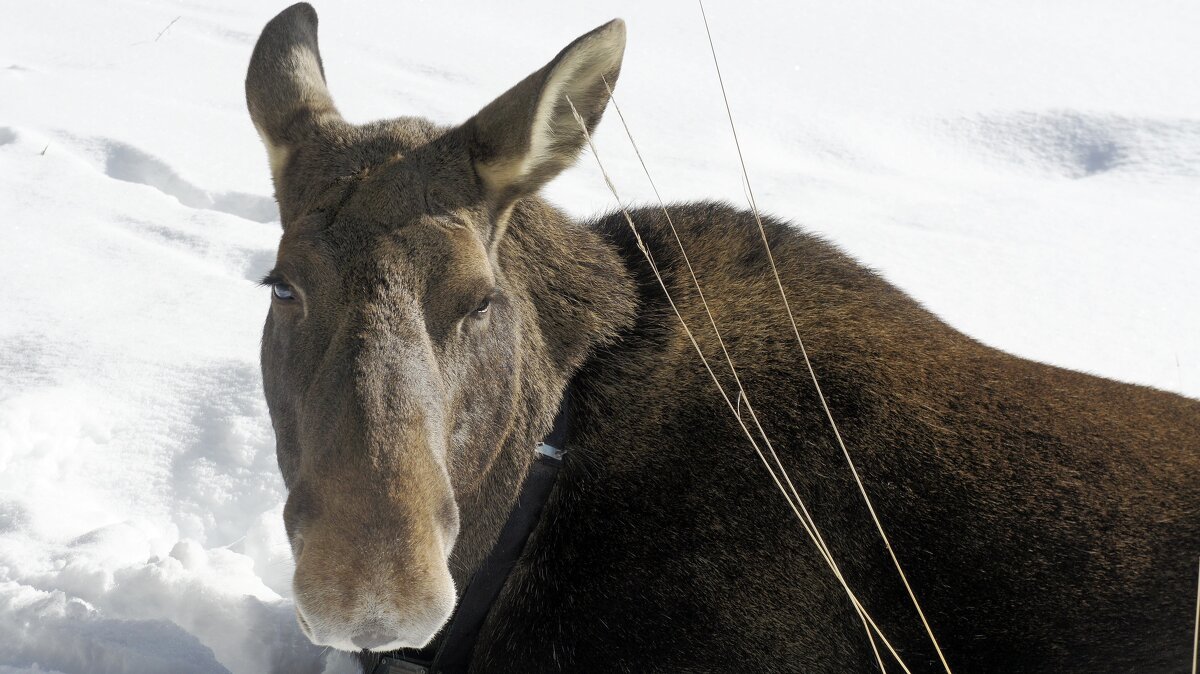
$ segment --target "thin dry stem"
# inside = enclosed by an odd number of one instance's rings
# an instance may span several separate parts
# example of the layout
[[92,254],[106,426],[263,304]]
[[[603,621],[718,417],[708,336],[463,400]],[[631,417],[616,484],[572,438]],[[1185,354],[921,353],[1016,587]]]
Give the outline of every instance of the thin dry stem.
[[1197,585],[1196,614],[1194,630],[1194,637],[1192,667],[1192,674],[1198,674],[1198,662],[1200,662],[1200,560],[1198,560],[1198,576]]
[[183,17],[177,16],[168,23],[158,34],[154,40],[156,42],[177,22]]
[[[565,96],[575,118],[580,127],[605,180],[634,236],[638,247],[646,259],[667,300],[725,403],[733,415],[776,485],[831,569],[859,614],[872,628],[906,674],[912,674],[893,646],[850,588],[836,563],[828,553],[827,549],[815,531],[802,501],[795,504],[772,467],[720,382],[670,294],[652,256],[622,202],[609,175],[601,162],[585,123],[577,111],[569,96]],[[744,399],[744,390],[740,394]],[[750,408],[749,399],[746,406]]]
[[947,674],[952,674],[951,670],[927,618],[911,586],[869,497],[856,467],[848,451],[829,408],[801,337],[780,278],[753,193],[737,133],[705,11],[702,0],[698,0],[723,97],[751,207],[782,299],[805,363],[827,418],[877,530],[944,668]]
[[[794,485],[785,467],[764,430],[750,401],[714,317],[671,216],[642,156],[617,100],[606,78],[602,78],[608,95],[661,209],[672,233],[724,357],[737,386],[737,406],[734,414],[741,418],[741,405],[744,401],[761,438],[766,445],[772,458],[787,484],[792,496],[798,504],[816,536],[819,551],[827,558],[831,566],[836,567],[830,550]],[[886,671],[870,628],[858,605],[854,605],[858,613],[881,672]]]

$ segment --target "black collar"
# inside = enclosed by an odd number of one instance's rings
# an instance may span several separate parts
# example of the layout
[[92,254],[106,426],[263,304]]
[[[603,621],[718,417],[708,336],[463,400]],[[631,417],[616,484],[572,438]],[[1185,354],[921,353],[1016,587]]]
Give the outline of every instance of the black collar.
[[434,641],[423,649],[405,649],[382,656],[370,674],[458,674],[467,672],[476,641],[493,604],[503,588],[530,535],[540,520],[544,506],[554,485],[565,456],[564,448],[568,429],[570,388],[565,391],[551,432],[535,449],[535,458],[523,482],[516,502],[505,523],[493,548],[468,583],[449,622]]

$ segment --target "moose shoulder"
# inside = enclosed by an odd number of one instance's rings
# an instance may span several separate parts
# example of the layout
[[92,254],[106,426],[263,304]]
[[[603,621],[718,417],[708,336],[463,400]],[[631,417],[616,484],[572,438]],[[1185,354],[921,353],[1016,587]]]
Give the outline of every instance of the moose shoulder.
[[[661,209],[631,211],[641,242],[620,214],[578,223],[536,196],[538,189],[575,159],[586,141],[571,104],[589,130],[598,123],[620,69],[625,26],[617,20],[589,32],[460,126],[444,128],[414,117],[354,126],[341,119],[325,85],[313,8],[299,3],[268,23],[254,51],[245,85],[251,115],[267,149],[283,224],[262,348],[264,386],[289,496],[283,516],[296,561],[294,588],[299,624],[313,643],[372,653],[423,646],[437,639],[463,589],[492,549],[568,387],[571,393],[568,459],[512,574],[488,613],[470,659],[472,671],[868,671],[877,663],[857,612],[771,482],[702,365],[643,254],[648,251],[700,349],[719,362],[719,345]],[[1188,661],[1200,518],[1200,402],[1016,358],[964,336],[827,242],[771,219],[764,231],[816,373],[894,548],[955,672],[1169,671]],[[855,593],[914,673],[941,668],[841,455],[790,329],[754,216],[719,203],[668,206],[750,401]]]

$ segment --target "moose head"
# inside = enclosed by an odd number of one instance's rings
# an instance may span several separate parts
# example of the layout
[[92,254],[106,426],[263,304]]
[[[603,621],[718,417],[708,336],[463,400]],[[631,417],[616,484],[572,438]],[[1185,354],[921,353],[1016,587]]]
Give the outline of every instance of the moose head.
[[294,592],[299,624],[313,643],[347,650],[419,647],[431,640],[452,613],[457,592],[494,537],[527,461],[505,447],[526,445],[549,424],[565,382],[603,331],[604,298],[574,297],[540,277],[532,253],[544,242],[546,254],[567,258],[573,253],[560,234],[566,218],[534,196],[539,187],[574,161],[586,139],[570,108],[572,103],[590,129],[599,121],[620,68],[626,34],[618,19],[577,38],[548,63],[455,128],[408,116],[359,126],[343,121],[329,94],[317,45],[317,15],[308,4],[296,4],[268,22],[254,50],[246,81],[247,106],[267,151],[283,228],[275,266],[264,280],[273,294],[261,344],[264,387],[277,440],[278,461],[289,492],[283,518],[295,558]]

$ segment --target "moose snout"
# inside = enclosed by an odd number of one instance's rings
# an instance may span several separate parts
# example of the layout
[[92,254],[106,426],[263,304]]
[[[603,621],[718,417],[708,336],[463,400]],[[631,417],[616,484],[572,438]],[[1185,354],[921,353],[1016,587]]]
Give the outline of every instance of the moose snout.
[[395,639],[395,635],[386,631],[377,631],[369,630],[352,637],[351,642],[360,649],[370,650],[389,643]]
[[365,621],[352,619],[347,623],[338,624],[327,616],[310,620],[302,603],[297,602],[297,618],[305,635],[317,646],[327,646],[347,651],[363,650],[388,651],[403,648],[420,648],[429,643],[449,617],[454,605],[452,587],[447,602],[434,601],[425,611],[403,617],[396,612],[371,612],[373,617]]
[[293,581],[298,621],[307,637],[317,645],[347,650],[389,650],[427,645],[449,618],[455,605],[456,593],[440,540],[417,546],[383,545],[375,549],[349,553],[334,546],[323,547],[319,537],[308,532],[298,561]]
[[306,489],[296,489],[290,497],[296,496],[296,507],[284,509],[292,517],[290,529],[296,564],[292,583],[298,621],[306,636],[315,644],[345,650],[389,650],[426,645],[449,619],[457,597],[447,561],[458,531],[458,515],[451,496],[448,506],[440,497],[402,504],[375,499],[349,500],[326,491],[322,499]]

